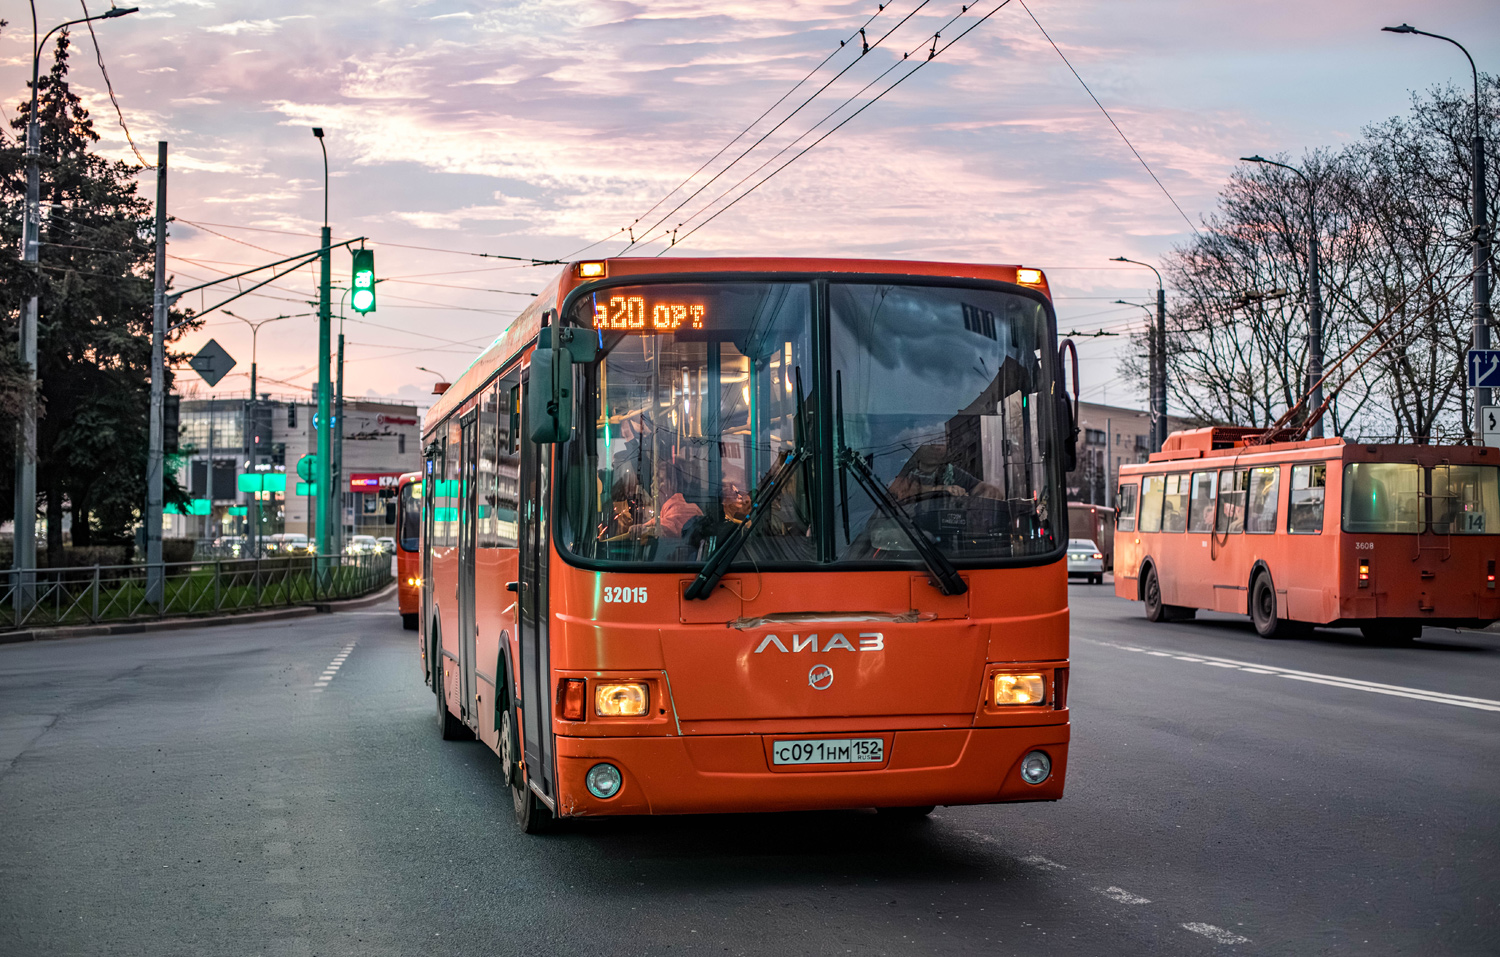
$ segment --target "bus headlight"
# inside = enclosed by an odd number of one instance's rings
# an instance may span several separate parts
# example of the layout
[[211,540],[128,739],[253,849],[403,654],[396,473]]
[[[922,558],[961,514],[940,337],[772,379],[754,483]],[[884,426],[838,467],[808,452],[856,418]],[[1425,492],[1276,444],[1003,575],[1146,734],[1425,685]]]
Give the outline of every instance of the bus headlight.
[[647,684],[642,682],[597,683],[595,696],[596,714],[600,716],[619,717],[646,715],[649,707],[649,693]]
[[587,772],[585,782],[587,788],[592,795],[601,799],[609,799],[619,792],[622,782],[622,776],[618,768],[609,763],[602,763],[594,766]]
[[1051,766],[1050,757],[1043,751],[1032,751],[1026,755],[1021,764],[1020,771],[1021,776],[1028,784],[1037,785],[1042,783],[1050,776]]
[[1045,680],[1041,674],[995,674],[993,678],[994,686],[994,704],[999,705],[1033,705],[1042,704],[1045,700]]

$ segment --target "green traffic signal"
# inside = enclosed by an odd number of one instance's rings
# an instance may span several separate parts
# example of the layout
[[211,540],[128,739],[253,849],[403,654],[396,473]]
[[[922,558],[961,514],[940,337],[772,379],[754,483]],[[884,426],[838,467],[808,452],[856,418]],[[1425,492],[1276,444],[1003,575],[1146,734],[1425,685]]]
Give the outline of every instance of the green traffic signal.
[[374,252],[370,249],[353,249],[353,268],[351,300],[352,308],[357,312],[363,314],[375,311],[376,305],[374,262]]

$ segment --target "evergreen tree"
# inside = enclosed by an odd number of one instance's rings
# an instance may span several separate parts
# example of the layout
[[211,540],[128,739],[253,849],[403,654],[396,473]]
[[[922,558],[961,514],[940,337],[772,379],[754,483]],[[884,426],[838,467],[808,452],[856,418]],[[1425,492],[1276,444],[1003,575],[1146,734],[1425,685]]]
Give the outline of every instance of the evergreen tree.
[[[58,38],[52,68],[39,82],[41,242],[37,269],[8,259],[0,272],[0,312],[12,343],[26,295],[39,294],[38,339],[39,418],[37,444],[37,487],[47,518],[47,549],[52,556],[61,555],[64,510],[71,510],[74,545],[128,541],[144,507],[149,403],[154,251],[154,225],[150,201],[139,194],[132,165],[103,158],[90,150],[99,139],[87,110],[67,85],[69,42],[66,32]],[[4,235],[19,242],[25,190],[24,136],[30,113],[29,97],[19,107],[11,125],[16,132],[0,144],[0,196]],[[0,361],[0,414],[9,417],[0,440],[4,463],[13,462],[18,388],[7,377],[23,373],[11,347],[0,351],[14,367]],[[12,470],[0,467],[0,514],[10,514]],[[184,500],[169,474],[167,500]]]

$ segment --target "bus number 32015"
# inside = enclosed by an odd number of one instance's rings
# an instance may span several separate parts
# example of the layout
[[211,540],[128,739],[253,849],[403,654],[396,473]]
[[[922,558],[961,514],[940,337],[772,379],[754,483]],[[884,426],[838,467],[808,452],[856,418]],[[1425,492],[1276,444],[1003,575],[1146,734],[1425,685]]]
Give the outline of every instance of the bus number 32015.
[[643,586],[635,587],[626,587],[606,586],[604,590],[604,603],[647,603],[647,588]]
[[611,296],[607,302],[595,302],[595,328],[610,331],[669,332],[680,328],[684,322],[689,322],[692,329],[702,329],[706,306],[700,304],[663,302],[651,304],[649,308],[650,318],[649,327],[647,322],[648,304],[643,296]]

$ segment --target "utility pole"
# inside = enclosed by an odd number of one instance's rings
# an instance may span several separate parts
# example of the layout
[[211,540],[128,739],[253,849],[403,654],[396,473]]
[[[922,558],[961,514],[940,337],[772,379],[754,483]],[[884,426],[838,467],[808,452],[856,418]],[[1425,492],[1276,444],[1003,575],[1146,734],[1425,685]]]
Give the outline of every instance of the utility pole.
[[1152,270],[1158,281],[1155,324],[1149,339],[1151,343],[1151,393],[1150,404],[1151,426],[1151,451],[1160,452],[1168,434],[1166,370],[1165,295],[1160,273],[1154,266],[1123,257],[1114,257],[1111,261],[1123,262],[1141,266]]
[[334,460],[333,481],[339,518],[336,537],[337,552],[342,555],[345,545],[342,501],[346,485],[343,475],[344,396],[344,335],[340,327],[337,350],[336,396],[334,420]]
[[[1490,348],[1489,238],[1488,234],[1484,146],[1480,120],[1480,88],[1477,69],[1472,57],[1464,46],[1452,38],[1423,31],[1404,23],[1397,27],[1384,27],[1381,31],[1425,36],[1446,41],[1459,48],[1470,64],[1474,87],[1473,110],[1473,128],[1471,144],[1472,190],[1472,275],[1473,291],[1471,348],[1477,350]],[[1493,402],[1493,393],[1489,387],[1474,387],[1471,443],[1481,444],[1484,426],[1481,410]]]
[[333,529],[336,518],[336,499],[332,485],[332,429],[330,393],[331,273],[331,232],[328,222],[328,168],[326,147],[322,128],[312,128],[322,150],[325,170],[324,223],[321,232],[319,303],[319,370],[317,404],[318,469],[316,478],[318,511],[317,534],[317,553],[325,556],[331,554],[334,543]]
[[163,410],[165,395],[165,372],[164,339],[167,325],[166,262],[168,142],[160,141],[158,145],[152,345],[147,476],[146,530],[145,535],[147,571],[146,600],[160,609],[164,597],[162,555],[162,523],[164,468],[164,443]]

